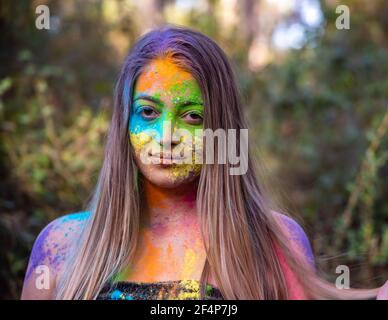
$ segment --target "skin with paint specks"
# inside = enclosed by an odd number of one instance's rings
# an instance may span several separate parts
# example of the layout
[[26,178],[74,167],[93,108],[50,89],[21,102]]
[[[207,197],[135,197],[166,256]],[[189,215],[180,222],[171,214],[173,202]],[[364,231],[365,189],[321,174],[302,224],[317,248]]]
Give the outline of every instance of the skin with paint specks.
[[[185,155],[201,151],[202,147],[201,140],[194,138],[194,147],[190,146],[184,138],[164,137],[163,122],[168,120],[172,133],[184,129],[196,137],[195,129],[202,129],[204,109],[200,88],[190,73],[178,67],[168,58],[153,60],[138,78],[135,84],[129,129],[129,140],[135,152],[135,159],[140,172],[140,181],[142,189],[142,206],[138,249],[132,262],[114,277],[116,281],[126,281],[147,282],[177,280],[199,280],[206,258],[197,216],[196,195],[201,164],[195,163],[180,164],[173,161],[159,164],[144,164],[139,157],[143,146],[150,143],[152,147],[162,147],[171,143],[171,149],[182,147],[189,151]],[[60,217],[50,223],[39,235],[33,247],[25,279],[22,295],[22,299],[52,299],[58,278],[65,268],[65,263],[72,252],[73,245],[78,243],[81,231],[91,215],[87,212]],[[292,219],[284,217],[285,230],[289,235],[290,241],[310,256],[311,252],[307,238],[301,227]],[[47,290],[37,289],[36,282],[40,274],[35,271],[40,264],[49,267],[50,286]],[[208,283],[217,286],[211,273]],[[148,135],[150,129],[158,134]]]
[[[144,70],[135,83],[129,130],[131,143],[135,152],[135,159],[141,175],[145,204],[140,233],[140,243],[138,252],[131,266],[124,270],[117,276],[118,280],[145,282],[175,280],[199,280],[205,261],[205,254],[198,223],[196,207],[196,196],[197,184],[202,164],[165,162],[162,156],[162,163],[154,164],[144,164],[140,156],[141,151],[147,143],[157,151],[151,151],[151,155],[160,152],[164,155],[168,152],[174,154],[174,149],[184,150],[181,154],[192,154],[196,152],[201,152],[202,145],[199,139],[195,139],[195,131],[203,128],[203,116],[204,110],[200,87],[191,74],[175,65],[169,58],[153,60]],[[191,135],[194,146],[186,141],[184,136],[178,137],[173,135],[179,130],[185,130]],[[170,136],[163,128],[166,122],[170,123]],[[155,135],[147,134],[153,130]]]
[[[88,212],[79,212],[81,213],[72,214],[61,217],[54,220],[43,229],[35,241],[31,254],[25,277],[21,299],[52,299],[54,291],[56,287],[57,279],[64,270],[64,265],[68,256],[71,253],[72,247],[79,239],[81,231],[90,215]],[[48,267],[48,272],[49,288],[38,288],[36,284],[39,283],[39,279],[44,275],[44,271],[39,269],[39,265]]]

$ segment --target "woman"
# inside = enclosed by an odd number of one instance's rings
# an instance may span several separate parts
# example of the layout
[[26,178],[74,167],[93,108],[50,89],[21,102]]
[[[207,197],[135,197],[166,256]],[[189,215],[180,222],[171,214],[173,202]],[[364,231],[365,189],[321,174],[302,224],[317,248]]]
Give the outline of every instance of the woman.
[[[338,298],[375,298],[379,290],[339,290],[316,276],[310,245],[301,227],[289,217],[272,211],[254,172],[254,166],[241,134],[246,127],[240,100],[230,65],[223,51],[210,39],[202,34],[185,28],[165,27],[150,32],[137,41],[124,63],[116,88],[114,109],[106,146],[104,161],[94,196],[87,211],[59,218],[49,224],[37,238],[32,251],[22,295],[24,299],[301,299]],[[247,166],[240,174],[231,174],[230,168],[236,168],[236,161],[223,161],[222,156],[233,151],[232,139],[235,143],[241,159]],[[226,132],[227,142],[217,138],[217,144],[205,135],[203,129]],[[206,162],[210,156],[210,145],[214,146],[215,162]],[[388,297],[383,286],[379,297]],[[236,134],[237,138],[233,140],[229,132]]]

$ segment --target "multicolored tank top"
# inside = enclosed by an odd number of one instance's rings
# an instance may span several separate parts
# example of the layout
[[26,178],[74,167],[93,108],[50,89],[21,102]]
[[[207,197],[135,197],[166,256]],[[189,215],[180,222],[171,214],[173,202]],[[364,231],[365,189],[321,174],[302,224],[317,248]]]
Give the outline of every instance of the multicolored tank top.
[[[122,281],[106,285],[98,295],[97,300],[200,300],[200,288],[199,281],[195,280],[176,280],[174,281],[148,282],[132,282]],[[205,300],[223,300],[221,293],[218,289],[209,284],[205,288]]]

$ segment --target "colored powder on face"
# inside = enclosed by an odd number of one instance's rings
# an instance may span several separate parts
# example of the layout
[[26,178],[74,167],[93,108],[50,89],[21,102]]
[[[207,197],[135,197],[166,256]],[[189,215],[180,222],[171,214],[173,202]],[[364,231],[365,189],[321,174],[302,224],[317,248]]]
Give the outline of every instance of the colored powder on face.
[[[169,58],[154,59],[145,69],[136,81],[134,93],[134,98],[144,95],[150,96],[162,102],[162,105],[154,106],[161,115],[151,121],[143,117],[137,110],[141,110],[141,104],[146,105],[151,103],[149,101],[140,103],[141,100],[136,100],[133,105],[129,127],[131,143],[138,158],[145,146],[151,146],[157,136],[159,140],[163,135],[163,126],[166,120],[172,124],[173,135],[178,130],[183,129],[190,134],[190,139],[183,135],[180,142],[186,156],[190,153],[193,163],[196,158],[194,153],[201,154],[202,144],[202,136],[198,134],[198,129],[203,129],[203,124],[195,125],[187,122],[182,117],[188,112],[194,112],[203,115],[203,103],[200,89],[197,82],[190,73],[180,68]],[[175,181],[183,180],[190,177],[199,175],[202,167],[200,163],[173,164],[167,171],[170,178]],[[191,100],[194,104],[181,108],[181,103]],[[153,131],[152,135],[149,130]]]
[[172,89],[173,89],[175,85],[180,85],[183,81],[192,79],[192,75],[190,73],[183,70],[176,65],[170,57],[165,58],[158,58],[148,65],[143,72],[146,76],[140,77],[137,83],[137,90],[141,92],[147,91],[151,88],[156,91],[167,92]]
[[186,164],[182,164],[178,165],[172,165],[169,171],[169,176],[175,181],[182,181],[186,179],[194,176],[198,176],[201,171],[202,165],[198,164],[192,164],[194,165]]
[[144,147],[152,141],[152,136],[151,136],[144,132],[141,132],[137,133],[132,133],[130,136],[130,140],[135,151],[138,151],[143,150]]

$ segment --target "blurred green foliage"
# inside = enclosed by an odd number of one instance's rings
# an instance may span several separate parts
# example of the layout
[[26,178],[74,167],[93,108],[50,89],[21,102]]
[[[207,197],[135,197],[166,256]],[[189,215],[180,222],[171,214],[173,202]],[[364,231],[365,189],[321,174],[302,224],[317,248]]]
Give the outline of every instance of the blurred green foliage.
[[[270,177],[273,194],[292,213],[297,214],[312,242],[319,267],[334,279],[337,264],[346,264],[351,267],[351,285],[359,286],[381,285],[383,280],[388,278],[388,167],[387,163],[388,107],[388,35],[388,7],[384,0],[369,1],[340,1],[351,8],[351,30],[336,30],[335,0],[321,3],[325,25],[309,31],[309,39],[302,48],[281,53],[259,70],[250,70],[247,52],[252,44],[252,34],[244,33],[246,20],[242,19],[225,34],[214,11],[221,1],[205,1],[208,5],[205,11],[194,8],[183,17],[173,18],[166,9],[174,7],[175,1],[155,1],[157,6],[150,18],[158,22],[179,22],[202,31],[220,44],[231,58],[251,124],[250,136],[260,150],[259,165],[267,167],[262,177]],[[19,298],[29,253],[36,235],[51,220],[58,216],[83,209],[94,187],[102,161],[104,140],[109,123],[114,83],[125,54],[135,39],[147,29],[131,1],[48,1],[51,12],[60,22],[49,31],[40,31],[35,28],[35,7],[40,1],[3,1],[0,5],[1,52],[0,79],[0,117],[1,121],[0,152],[0,298]],[[112,2],[119,10],[112,14]]]

